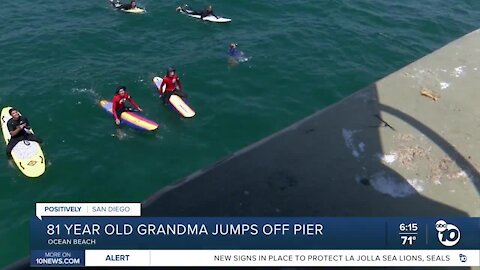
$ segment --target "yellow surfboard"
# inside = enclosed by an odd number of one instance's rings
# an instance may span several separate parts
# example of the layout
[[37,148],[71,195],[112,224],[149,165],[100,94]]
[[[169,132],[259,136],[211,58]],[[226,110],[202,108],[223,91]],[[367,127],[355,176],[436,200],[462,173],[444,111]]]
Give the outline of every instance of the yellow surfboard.
[[[29,177],[33,178],[41,176],[45,171],[45,160],[44,155],[40,146],[37,142],[31,141],[20,141],[13,149],[11,153],[14,161],[17,166],[23,174]],[[9,110],[13,107],[6,107],[2,109],[0,116],[2,131],[5,142],[7,145],[11,137],[9,130],[8,132],[7,123],[10,118]],[[33,133],[33,129],[29,131]]]
[[[170,104],[172,109],[174,110],[182,116],[186,118],[190,118],[195,116],[195,112],[182,98],[177,95],[171,95],[168,101],[169,101]],[[159,77],[155,77],[154,76],[153,81],[159,90],[163,79]],[[165,84],[161,92],[163,94],[165,90]]]
[[146,11],[146,10],[141,8],[135,7],[136,8],[125,10],[121,10],[128,13],[137,13],[137,14],[141,13],[145,13]]

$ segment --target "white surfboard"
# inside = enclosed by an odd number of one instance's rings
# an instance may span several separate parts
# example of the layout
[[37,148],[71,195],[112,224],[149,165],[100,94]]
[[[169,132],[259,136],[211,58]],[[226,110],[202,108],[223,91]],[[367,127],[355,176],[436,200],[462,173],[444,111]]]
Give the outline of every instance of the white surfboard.
[[[211,16],[207,16],[202,19],[205,21],[206,21],[218,23],[227,23],[232,21],[232,20],[228,18]],[[180,9],[179,12],[193,18],[200,19],[201,19],[201,16],[199,15],[193,15],[188,13],[188,12],[192,12],[192,10],[186,9]]]
[[[194,116],[195,116],[195,112],[193,110],[182,98],[177,95],[171,95],[168,101],[174,110],[182,116],[186,118],[190,118]],[[159,77],[155,77],[154,76],[153,81],[158,89],[160,90],[160,87],[162,83],[163,79]],[[165,85],[161,91],[162,96],[165,90]]]

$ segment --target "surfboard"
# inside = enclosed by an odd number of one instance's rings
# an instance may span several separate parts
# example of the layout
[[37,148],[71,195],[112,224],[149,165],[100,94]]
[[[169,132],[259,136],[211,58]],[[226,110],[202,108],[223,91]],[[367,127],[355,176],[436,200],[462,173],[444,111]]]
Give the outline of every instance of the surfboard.
[[146,11],[146,10],[141,8],[135,7],[134,9],[130,9],[124,10],[126,9],[121,9],[121,11],[129,13],[145,13]]
[[[45,160],[43,152],[40,146],[37,142],[24,140],[17,143],[15,147],[12,150],[11,154],[14,161],[17,166],[24,175],[31,178],[35,178],[41,176],[45,171]],[[2,109],[0,116],[3,136],[6,145],[10,140],[11,136],[8,130],[7,124],[8,120],[12,118],[9,113],[9,110],[13,107],[6,107]],[[33,133],[33,129],[29,131]]]
[[[191,118],[191,117],[195,116],[195,112],[193,110],[183,98],[177,95],[171,95],[169,99],[168,103],[173,110],[177,112],[180,116],[187,118]],[[160,90],[161,82],[162,84],[163,79],[159,77],[155,77],[154,76],[153,81],[158,89]],[[166,89],[161,89],[161,93],[163,94],[165,90]]]
[[[203,18],[204,21],[207,21],[217,23],[227,23],[232,21],[231,19],[222,17],[217,18],[214,16],[210,15]],[[199,15],[194,15],[187,13],[189,12],[193,12],[192,10],[186,9],[180,9],[179,12],[193,18],[200,19],[201,19],[201,16]]]
[[[159,126],[158,124],[153,121],[146,118],[138,113],[134,112],[123,112],[120,117],[121,123],[129,126],[135,129],[143,131],[152,131],[156,130]],[[103,109],[113,116],[112,107],[112,102],[105,100],[101,100],[100,103]]]

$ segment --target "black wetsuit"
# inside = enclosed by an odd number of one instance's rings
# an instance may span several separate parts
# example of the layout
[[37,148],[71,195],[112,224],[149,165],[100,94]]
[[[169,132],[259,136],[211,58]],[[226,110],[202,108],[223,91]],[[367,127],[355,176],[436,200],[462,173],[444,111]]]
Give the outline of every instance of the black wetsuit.
[[[6,153],[8,158],[11,158],[11,152],[12,150],[18,142],[26,140],[27,141],[34,141],[42,144],[42,140],[40,138],[33,134],[27,133],[24,129],[14,136],[11,137],[6,148]],[[29,129],[30,127],[29,120],[25,117],[21,116],[16,120],[12,118],[7,122],[7,127],[9,131],[14,131],[18,128],[17,127],[25,123],[26,127],[25,128]]]
[[134,6],[133,8],[131,3],[127,4],[121,4],[118,2],[116,3],[112,2],[112,4],[115,8],[123,10],[127,10],[132,9],[136,7],[136,4],[135,7]]
[[201,11],[194,11],[186,10],[182,8],[183,11],[191,15],[200,15],[202,20],[205,17],[210,16],[214,16],[217,18],[219,17],[214,14],[213,10],[209,11],[207,10],[209,9],[205,9]]
[[122,4],[120,8],[121,9],[126,10],[133,9],[137,6],[134,7],[133,8],[131,4]]

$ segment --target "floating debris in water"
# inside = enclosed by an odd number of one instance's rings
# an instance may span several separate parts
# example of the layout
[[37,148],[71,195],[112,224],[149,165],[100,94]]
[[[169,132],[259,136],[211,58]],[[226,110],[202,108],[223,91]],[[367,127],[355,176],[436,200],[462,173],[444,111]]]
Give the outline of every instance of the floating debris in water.
[[439,96],[437,95],[432,91],[426,88],[422,88],[421,92],[420,92],[422,96],[425,96],[430,98],[435,101],[437,101],[439,98]]

